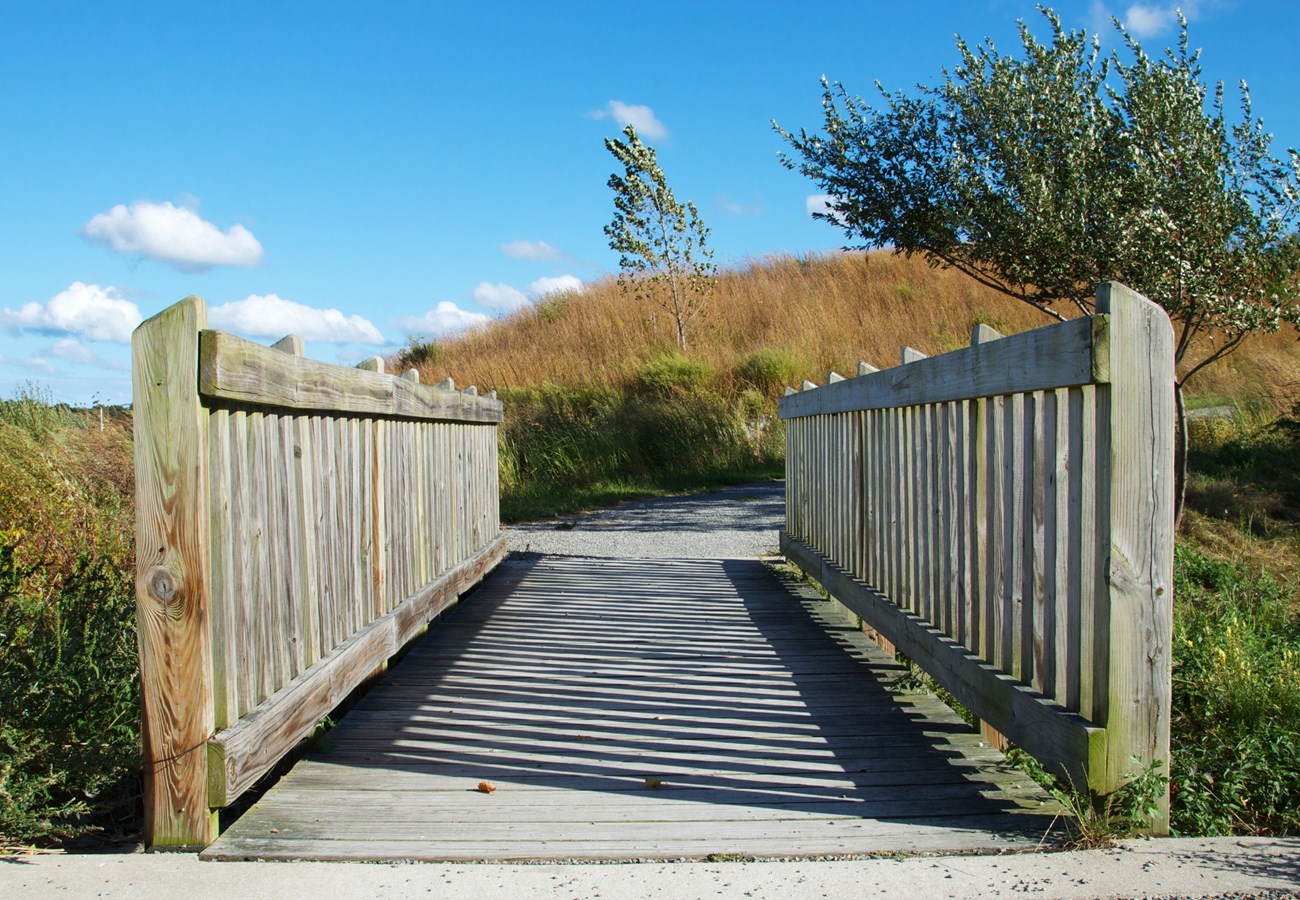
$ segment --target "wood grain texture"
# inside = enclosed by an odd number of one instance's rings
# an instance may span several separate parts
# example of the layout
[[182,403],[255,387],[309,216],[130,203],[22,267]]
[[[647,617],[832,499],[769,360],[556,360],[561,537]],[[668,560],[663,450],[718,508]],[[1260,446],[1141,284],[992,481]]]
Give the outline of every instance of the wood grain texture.
[[[1106,725],[1109,733],[1108,782],[1119,783],[1151,763],[1161,763],[1168,774],[1170,717],[1173,541],[1174,403],[1174,336],[1168,318],[1159,307],[1120,284],[1107,283],[1097,291],[1097,309],[1110,315],[1108,400],[1111,423],[1109,447],[1109,541],[1105,581],[1109,605],[1108,654],[1110,658]],[[1167,831],[1168,799],[1166,795],[1156,832]]]
[[137,636],[140,655],[146,838],[153,847],[176,848],[205,846],[214,832],[206,798],[206,741],[213,729],[213,713],[209,547],[207,417],[192,386],[197,381],[198,333],[206,324],[206,306],[193,296],[145,321],[134,331],[132,342],[133,412],[136,485],[136,568]]
[[[792,856],[927,849],[963,851],[1035,846],[1051,825],[1054,810],[1038,787],[1011,769],[933,696],[888,690],[901,669],[821,599],[799,599],[754,560],[601,560],[546,557],[511,560],[446,617],[330,732],[330,747],[305,759],[204,853],[206,858],[397,859],[449,860],[698,858],[713,853]],[[475,790],[483,780],[495,785],[491,795]]]
[[200,338],[199,391],[207,397],[300,410],[322,410],[423,419],[494,423],[502,421],[502,404],[495,399],[448,391],[389,375],[333,365],[282,353],[223,332],[205,331]]
[[1079,385],[1094,382],[1093,357],[1094,330],[1104,326],[1088,319],[1076,319],[965,348],[909,364],[861,376],[779,399],[778,411],[782,419],[866,409],[900,407]]

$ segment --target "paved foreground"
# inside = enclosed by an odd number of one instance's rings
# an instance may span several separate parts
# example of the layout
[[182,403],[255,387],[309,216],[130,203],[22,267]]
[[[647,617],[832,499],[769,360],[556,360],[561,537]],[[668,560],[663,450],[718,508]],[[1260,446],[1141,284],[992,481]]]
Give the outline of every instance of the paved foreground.
[[1300,839],[1220,839],[1138,840],[1109,851],[847,861],[585,865],[412,864],[202,862],[190,854],[0,857],[0,896],[7,898],[93,897],[144,900],[271,897],[282,900],[365,897],[404,898],[467,897],[479,900],[534,898],[622,900],[626,898],[901,898],[978,898],[997,897],[1090,898],[1255,896],[1300,898]]

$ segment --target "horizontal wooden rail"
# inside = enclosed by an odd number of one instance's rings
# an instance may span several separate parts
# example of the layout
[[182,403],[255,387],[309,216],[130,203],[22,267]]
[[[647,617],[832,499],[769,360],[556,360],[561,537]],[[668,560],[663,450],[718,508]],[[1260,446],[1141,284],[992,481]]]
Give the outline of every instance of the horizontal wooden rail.
[[994,344],[980,343],[925,360],[924,366],[906,364],[862,377],[834,381],[816,389],[792,394],[781,401],[780,416],[786,418],[941,403],[1107,382],[1108,360],[1106,349],[1110,319],[1105,313],[1003,338]]
[[1107,794],[1141,768],[1168,760],[1172,559],[1173,332],[1162,310],[1120,285],[1105,284],[1097,292],[1098,315],[1003,338],[977,326],[970,347],[931,358],[905,349],[901,366],[806,388],[782,398],[779,409],[787,427],[787,511],[782,550],[887,641],[914,659],[979,717],[1076,784]]
[[445,390],[407,379],[359,368],[347,368],[283,353],[226,333],[204,330],[199,337],[200,359],[198,391],[206,397],[299,410],[314,410],[428,420],[498,423],[502,420],[502,404],[498,399]]
[[449,603],[483,577],[505,553],[499,526],[496,427],[503,409],[496,397],[419,384],[417,373],[388,376],[379,357],[351,369],[303,359],[301,340],[290,335],[270,348],[206,328],[206,305],[190,297],[143,323],[132,338],[137,494],[137,597],[145,752],[146,840],[154,847],[205,845],[216,833],[211,809],[230,803]]

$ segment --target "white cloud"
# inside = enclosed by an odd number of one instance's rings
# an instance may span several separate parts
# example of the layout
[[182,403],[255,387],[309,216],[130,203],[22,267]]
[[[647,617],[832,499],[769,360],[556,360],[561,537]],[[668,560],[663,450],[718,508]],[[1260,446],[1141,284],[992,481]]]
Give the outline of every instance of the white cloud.
[[520,308],[528,303],[527,295],[515,288],[503,283],[494,284],[487,282],[481,282],[472,290],[472,295],[475,301],[482,306],[496,310],[509,311]]
[[142,319],[138,306],[124,297],[116,288],[77,281],[44,304],[30,302],[15,310],[7,308],[0,312],[0,330],[13,334],[23,331],[77,335],[89,340],[129,343],[132,331]]
[[69,362],[80,363],[90,363],[94,357],[90,349],[73,338],[65,338],[58,341],[47,350],[50,355]]
[[805,201],[806,211],[809,216],[819,213],[828,214],[832,212],[830,204],[833,199],[832,195],[822,194],[807,196]]
[[193,208],[176,206],[169,202],[157,203],[138,201],[128,207],[121,204],[95,216],[83,227],[82,234],[88,240],[104,244],[117,252],[137,254],[167,263],[184,272],[198,272],[220,265],[252,267],[261,263],[263,248],[251,232],[238,223],[223,233],[217,226],[200,218]]
[[499,245],[506,256],[512,259],[527,261],[568,261],[568,256],[558,249],[544,241],[534,241],[518,240]]
[[1146,38],[1158,35],[1174,25],[1176,21],[1174,6],[1162,6],[1139,4],[1129,6],[1123,18],[1124,27],[1136,38]]
[[833,195],[823,194],[807,196],[805,202],[806,211],[809,216],[820,213],[830,216],[832,221],[839,226],[844,227],[844,220],[841,214],[834,210],[831,205],[837,200]]
[[529,293],[536,299],[553,293],[575,291],[581,289],[583,283],[580,279],[569,274],[565,274],[557,277],[543,277],[536,280],[529,285]]
[[642,138],[656,140],[668,138],[668,129],[656,116],[649,106],[643,105],[627,104],[618,100],[610,100],[604,109],[593,111],[590,116],[597,119],[612,118],[622,127],[631,124]]
[[393,325],[409,335],[419,337],[433,337],[461,330],[487,322],[490,317],[485,314],[462,309],[451,301],[440,301],[435,308],[418,317],[404,317],[395,320]]
[[325,343],[383,345],[388,341],[369,320],[356,315],[346,316],[339,310],[314,308],[270,294],[266,295],[251,295],[243,300],[230,302],[209,309],[209,321],[214,327],[236,332],[252,337],[278,338],[291,333],[299,335],[305,340]]
[[719,204],[723,210],[733,215],[744,217],[759,217],[765,214],[762,206],[746,204],[724,197],[719,199]]

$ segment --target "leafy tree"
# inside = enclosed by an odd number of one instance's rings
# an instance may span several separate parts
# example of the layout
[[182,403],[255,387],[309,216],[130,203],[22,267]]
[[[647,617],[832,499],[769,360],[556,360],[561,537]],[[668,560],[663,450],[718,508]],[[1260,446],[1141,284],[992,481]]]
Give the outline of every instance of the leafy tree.
[[624,175],[612,174],[607,184],[614,192],[615,214],[611,223],[604,228],[612,249],[620,253],[620,284],[624,290],[649,299],[673,315],[678,349],[687,350],[687,325],[702,312],[706,298],[717,281],[712,249],[706,246],[709,232],[691,201],[683,205],[676,200],[657,161],[655,150],[642,142],[631,124],[623,131],[626,140],[606,139],[605,146],[625,168]]
[[823,79],[824,133],[795,135],[772,123],[796,152],[782,163],[812,178],[831,198],[825,217],[865,247],[886,247],[961,271],[1060,320],[1070,312],[1088,314],[1097,282],[1120,280],[1162,306],[1175,322],[1179,442],[1178,501],[1181,510],[1186,460],[1183,385],[1201,369],[1236,349],[1251,332],[1276,330],[1283,321],[1300,323],[1294,231],[1300,209],[1300,159],[1293,150],[1285,165],[1270,154],[1271,137],[1252,114],[1249,93],[1241,84],[1241,121],[1228,123],[1220,83],[1211,92],[1201,80],[1200,51],[1190,52],[1184,19],[1177,48],[1153,58],[1115,21],[1130,61],[1101,55],[1099,43],[1079,31],[1066,31],[1052,10],[1042,9],[1052,29],[1051,43],[1041,45],[1020,22],[1021,56],[1001,55],[989,41],[973,49],[958,38],[959,63],[937,87],[919,86],[914,95],[884,92],[876,108]]

